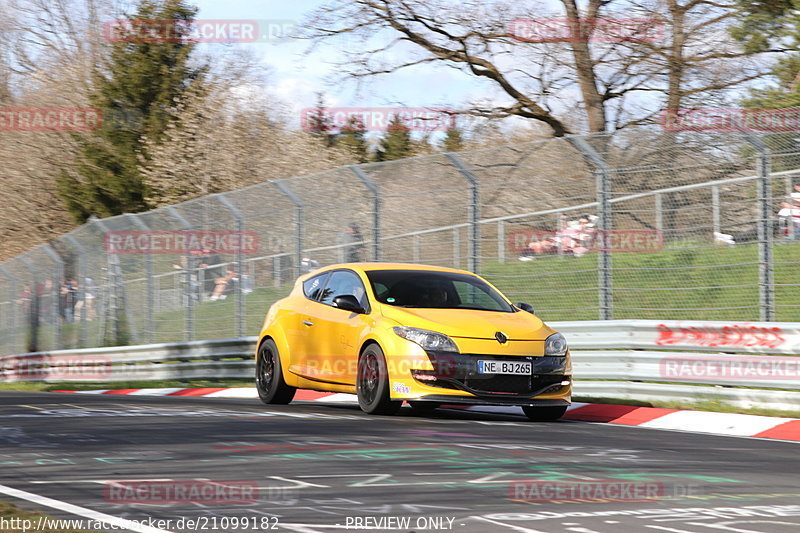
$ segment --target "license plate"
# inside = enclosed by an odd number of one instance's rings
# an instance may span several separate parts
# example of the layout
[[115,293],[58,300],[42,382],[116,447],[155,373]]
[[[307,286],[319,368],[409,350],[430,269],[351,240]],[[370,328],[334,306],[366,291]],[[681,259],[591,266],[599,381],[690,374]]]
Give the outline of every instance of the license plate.
[[485,374],[502,374],[525,375],[530,375],[532,371],[532,362],[514,362],[506,361],[484,360],[478,360],[478,373]]

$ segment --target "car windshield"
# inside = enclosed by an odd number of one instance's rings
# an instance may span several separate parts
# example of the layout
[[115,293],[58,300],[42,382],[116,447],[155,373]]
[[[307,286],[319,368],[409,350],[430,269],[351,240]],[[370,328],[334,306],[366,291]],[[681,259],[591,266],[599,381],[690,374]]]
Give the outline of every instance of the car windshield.
[[503,312],[516,311],[499,293],[478,277],[466,274],[447,272],[416,270],[376,270],[366,272],[377,300],[382,303],[401,307],[422,308],[469,309]]

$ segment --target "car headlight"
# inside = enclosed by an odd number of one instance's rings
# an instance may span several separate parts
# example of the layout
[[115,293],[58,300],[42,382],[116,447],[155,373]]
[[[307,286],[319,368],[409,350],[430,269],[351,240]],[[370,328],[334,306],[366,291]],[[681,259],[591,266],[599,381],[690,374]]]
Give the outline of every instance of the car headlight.
[[544,355],[549,356],[565,356],[568,348],[566,340],[562,334],[558,333],[554,333],[547,338],[545,342],[545,348]]
[[431,351],[450,352],[457,352],[459,351],[455,343],[449,336],[436,332],[418,328],[397,326],[393,328],[394,332],[401,337],[417,344],[425,350]]

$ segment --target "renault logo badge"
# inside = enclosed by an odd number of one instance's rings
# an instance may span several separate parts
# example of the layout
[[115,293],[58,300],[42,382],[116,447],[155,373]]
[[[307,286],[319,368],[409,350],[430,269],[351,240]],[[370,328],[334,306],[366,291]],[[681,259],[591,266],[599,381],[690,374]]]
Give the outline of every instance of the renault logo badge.
[[499,331],[495,333],[495,337],[498,342],[502,344],[506,343],[508,339],[507,335],[502,332]]

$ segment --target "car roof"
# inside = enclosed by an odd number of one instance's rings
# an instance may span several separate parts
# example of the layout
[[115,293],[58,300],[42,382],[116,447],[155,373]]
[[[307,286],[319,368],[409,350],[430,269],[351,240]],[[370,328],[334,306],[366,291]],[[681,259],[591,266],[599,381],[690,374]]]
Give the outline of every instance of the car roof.
[[325,266],[318,269],[310,274],[316,274],[332,270],[346,268],[346,269],[359,270],[364,272],[380,270],[413,270],[426,271],[449,272],[472,275],[475,273],[464,270],[431,265],[404,263],[378,262],[358,262],[356,263],[343,263]]

